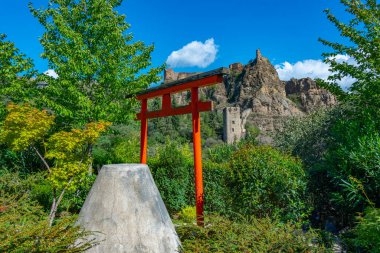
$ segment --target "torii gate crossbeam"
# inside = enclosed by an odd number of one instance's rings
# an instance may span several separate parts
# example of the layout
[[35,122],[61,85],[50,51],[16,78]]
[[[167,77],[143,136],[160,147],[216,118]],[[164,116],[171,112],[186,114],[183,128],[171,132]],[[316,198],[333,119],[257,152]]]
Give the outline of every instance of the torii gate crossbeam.
[[[201,226],[204,224],[203,213],[204,196],[203,189],[202,162],[201,140],[200,123],[200,112],[209,111],[213,108],[211,101],[204,102],[199,100],[199,88],[212,85],[223,82],[223,76],[229,73],[228,69],[224,68],[220,68],[215,70],[196,75],[183,79],[158,86],[147,90],[138,94],[137,99],[141,101],[141,112],[137,114],[137,119],[141,121],[140,162],[146,164],[147,162],[147,141],[148,119],[151,118],[164,117],[192,113],[193,144],[194,160],[195,189],[196,197],[196,206],[197,224]],[[172,107],[171,98],[171,94],[189,90],[191,91],[191,101],[188,105],[179,107]],[[155,111],[148,111],[148,99],[156,98],[157,97],[162,97],[162,106],[161,110]]]

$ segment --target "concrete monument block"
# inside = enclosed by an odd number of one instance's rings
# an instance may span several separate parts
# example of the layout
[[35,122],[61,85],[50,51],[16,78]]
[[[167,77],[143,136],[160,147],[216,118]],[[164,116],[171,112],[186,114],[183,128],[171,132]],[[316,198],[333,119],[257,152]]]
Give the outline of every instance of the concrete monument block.
[[147,165],[141,164],[117,164],[103,166],[80,212],[78,223],[84,228],[89,231],[99,231],[94,235],[97,241],[101,241],[100,244],[88,250],[89,253],[167,253],[180,252],[180,242],[166,208],[163,202]]

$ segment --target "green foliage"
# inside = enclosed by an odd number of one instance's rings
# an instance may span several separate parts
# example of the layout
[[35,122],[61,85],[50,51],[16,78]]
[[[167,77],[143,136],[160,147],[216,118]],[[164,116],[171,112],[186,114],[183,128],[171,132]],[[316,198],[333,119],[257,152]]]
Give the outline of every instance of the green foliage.
[[196,223],[196,208],[193,206],[188,206],[186,207],[185,207],[177,214],[179,219],[184,222],[187,223]]
[[316,111],[303,117],[292,117],[285,121],[283,128],[277,131],[274,138],[275,146],[282,150],[284,152],[292,153],[293,155],[298,156],[302,159],[306,166],[308,166],[318,161],[320,161],[329,143],[330,139],[329,133],[330,129],[331,121],[335,118],[337,109],[333,109],[329,111],[325,110]]
[[273,217],[278,217],[285,220],[290,219],[298,219],[302,218],[306,211],[305,202],[306,178],[301,161],[295,158],[280,152],[268,146],[252,146],[248,145],[243,147],[235,153],[230,161],[231,175],[230,182],[233,200],[233,206],[237,212],[248,216],[253,215],[260,217],[266,216]]
[[11,172],[4,170],[0,170],[0,196],[7,196],[20,197],[26,194],[34,195],[34,191],[33,188],[38,184],[45,180],[45,173],[36,173],[27,175],[22,175],[17,172]]
[[34,89],[35,83],[30,79],[37,73],[33,70],[34,66],[31,59],[27,57],[18,50],[12,42],[6,41],[6,35],[0,33],[0,104],[0,119],[2,119],[5,114],[5,105],[10,102],[15,102],[15,103],[28,101],[31,99]]
[[334,195],[334,200],[344,208],[348,207],[354,211],[351,215],[358,211],[362,211],[365,206],[373,205],[380,206],[380,200],[379,194],[380,190],[379,177],[380,138],[379,132],[373,129],[373,125],[378,122],[366,121],[362,121],[356,116],[348,118],[341,118],[336,122],[331,130],[335,141],[335,145],[330,145],[323,164],[328,168],[327,174],[332,180],[336,188],[331,190]]
[[38,109],[34,108],[27,104],[21,106],[10,103],[7,107],[8,114],[6,118],[0,131],[0,142],[8,144],[12,150],[17,151],[21,151],[26,149],[30,146],[35,146],[39,142],[47,135],[48,131],[54,123],[54,116],[49,115],[47,111],[39,111]]
[[260,133],[260,129],[258,127],[251,125],[250,125],[246,127],[246,131],[245,142],[249,143],[253,145],[258,144],[258,141],[256,140]]
[[193,174],[192,155],[188,146],[182,146],[174,142],[168,142],[166,145],[159,147],[154,158],[151,158],[148,162],[156,184],[160,192],[162,198],[167,208],[171,213],[176,212],[189,205],[192,203],[193,196]]
[[[324,54],[326,63],[329,63],[334,74],[329,77],[327,82],[320,81],[320,84],[335,94],[342,101],[348,101],[362,107],[362,111],[373,111],[377,114],[380,107],[380,100],[378,96],[380,93],[380,55],[380,6],[376,0],[359,0],[355,1],[347,0],[340,0],[342,4],[346,6],[346,11],[351,14],[353,18],[347,24],[338,20],[329,10],[326,10],[327,17],[339,31],[342,37],[349,39],[350,44],[346,45],[339,43],[330,42],[321,38],[320,40],[323,44],[332,48],[334,52]],[[357,79],[347,91],[343,91],[335,82],[345,77],[351,77]],[[335,57],[339,54],[345,54],[351,56],[356,61],[356,65],[345,62],[341,62]]]
[[249,221],[234,222],[219,216],[206,216],[206,223],[205,227],[201,227],[191,224],[179,224],[176,229],[182,243],[185,252],[200,253],[216,252],[218,253],[227,252],[232,253],[234,252],[239,253],[244,252],[248,253],[253,252],[315,252],[330,252],[317,243],[319,238],[315,233],[311,232],[305,233],[298,227],[289,223],[283,224],[276,221],[272,221],[268,218],[259,219],[253,218]]
[[359,248],[367,252],[376,253],[380,252],[380,208],[369,208],[364,211],[364,216],[358,218],[358,223],[353,230],[354,239],[348,241],[354,247]]
[[228,162],[230,158],[231,158],[233,154],[238,148],[238,146],[229,144],[220,144],[222,145],[217,145],[213,147],[206,149],[206,158],[212,162],[217,163],[221,163]]
[[206,159],[203,163],[203,170],[204,192],[204,197],[205,213],[231,214],[232,200],[231,193],[228,184],[230,177],[230,171],[228,166],[228,162],[224,162],[220,161],[220,163],[212,161]]
[[132,122],[127,125],[117,125],[111,126],[108,132],[99,138],[93,149],[94,165],[100,171],[101,166],[105,164],[118,163],[139,163],[140,159],[140,134],[139,129],[137,123]]
[[[321,199],[326,198],[333,204],[331,208],[340,215],[345,224],[352,225],[353,219],[356,212],[362,212],[366,207],[373,206],[380,207],[380,189],[378,180],[379,176],[379,158],[380,101],[379,97],[380,91],[380,5],[374,0],[357,1],[341,0],[342,4],[346,6],[346,11],[353,15],[349,23],[344,23],[338,20],[330,11],[326,10],[327,17],[339,31],[342,37],[349,39],[350,44],[346,45],[339,43],[335,43],[320,39],[323,44],[332,48],[334,52],[324,54],[326,62],[331,65],[331,69],[334,73],[326,82],[320,81],[321,85],[335,94],[341,102],[338,111],[328,129],[329,133],[325,134],[330,140],[321,160],[313,166],[313,171],[320,178],[319,189],[324,188],[325,196],[317,196]],[[356,80],[348,90],[344,91],[337,86],[336,82],[344,77],[351,77]],[[345,54],[350,56],[354,59],[355,63],[340,62],[335,56],[339,54]],[[331,206],[330,202],[324,205]]]
[[[37,202],[46,211],[50,210],[53,199],[53,195],[52,194],[53,188],[50,181],[46,178],[46,172],[31,173],[25,174],[14,172],[10,172],[6,170],[0,170],[0,196],[5,196],[20,197],[27,194],[29,200]],[[66,197],[62,199],[62,204],[58,208],[58,212],[63,212],[68,211],[72,213],[77,213],[79,212],[92,185],[97,176],[93,175],[86,175],[77,186],[75,191],[70,191],[66,193]]]
[[90,241],[85,238],[91,234],[82,230],[74,224],[78,217],[72,216],[65,217],[56,222],[55,226],[49,227],[49,222],[46,215],[41,207],[24,195],[20,197],[13,197],[1,195],[0,200],[0,252],[81,252],[92,247],[95,241]]
[[373,117],[364,117],[358,108],[344,103],[329,111],[315,113],[300,119],[292,119],[278,135],[276,139],[277,145],[283,150],[299,157],[303,160],[308,173],[308,188],[313,200],[314,207],[321,212],[323,216],[336,216],[340,222],[339,227],[352,226],[356,212],[362,212],[366,206],[380,205],[379,194],[380,190],[379,181],[379,158],[380,154],[379,145],[379,122]]
[[162,71],[163,67],[147,69],[151,63],[151,54],[154,49],[153,45],[147,46],[141,41],[133,42],[133,35],[127,30],[131,27],[125,20],[125,16],[120,14],[115,10],[123,1],[115,0],[50,0],[47,8],[35,9],[32,4],[28,5],[31,11],[45,29],[44,33],[40,40],[44,50],[42,58],[48,60],[50,68],[54,69],[59,77],[56,79],[45,76],[39,78],[48,82],[48,86],[41,90],[40,103],[56,112],[58,116],[58,123],[67,123],[82,125],[87,122],[103,120],[115,122],[124,122],[134,114],[133,108],[135,101],[126,97],[146,87],[150,84],[159,81],[158,73]]
[[[8,144],[16,151],[20,151],[32,147],[40,158],[47,170],[48,178],[52,187],[52,203],[50,217],[50,225],[53,221],[58,207],[61,202],[66,191],[74,191],[81,185],[89,170],[92,161],[91,154],[91,148],[100,135],[111,124],[103,121],[89,123],[82,129],[74,129],[70,132],[61,131],[54,134],[46,141],[43,140],[54,121],[54,117],[48,115],[46,111],[40,111],[28,105],[21,106],[10,104],[8,106],[9,113],[5,119],[5,123],[0,133],[0,141]],[[36,147],[36,142],[40,142],[44,147],[44,153],[38,151]]]
[[82,178],[84,178],[88,172],[92,160],[89,154],[89,147],[94,144],[99,137],[101,133],[105,131],[110,124],[105,122],[100,122],[96,123],[88,123],[84,130],[74,129],[70,132],[66,132],[62,131],[54,134],[49,138],[46,145],[47,151],[45,157],[54,161],[54,166],[50,168],[49,179],[54,187],[57,189],[62,189],[75,190],[80,183]]
[[96,175],[94,174],[87,174],[83,178],[82,177],[80,182],[76,187],[74,191],[70,191],[66,193],[65,198],[63,198],[61,206],[57,209],[60,211],[65,212],[75,213],[73,214],[79,213],[85,201],[87,196],[90,191],[92,186],[96,179]]

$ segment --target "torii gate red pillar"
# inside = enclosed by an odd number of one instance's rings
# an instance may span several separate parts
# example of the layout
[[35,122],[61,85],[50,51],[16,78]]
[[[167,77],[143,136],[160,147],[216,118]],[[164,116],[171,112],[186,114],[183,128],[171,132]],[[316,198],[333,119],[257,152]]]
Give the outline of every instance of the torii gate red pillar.
[[[229,73],[224,67],[216,70],[204,73],[167,84],[162,86],[149,89],[146,91],[137,95],[137,99],[141,101],[141,112],[137,114],[137,119],[141,121],[141,135],[140,158],[140,162],[146,164],[147,162],[147,130],[148,118],[164,117],[192,113],[193,142],[194,160],[195,190],[196,198],[196,205],[197,225],[204,226],[204,201],[202,163],[201,138],[200,125],[200,112],[208,111],[212,110],[212,102],[210,101],[204,102],[199,100],[199,87],[207,86],[223,82],[223,75]],[[191,103],[185,106],[173,108],[171,102],[171,94],[191,89]],[[162,108],[158,111],[148,111],[147,106],[147,100],[156,97],[162,97]]]
[[203,184],[202,161],[201,141],[200,122],[200,114],[198,110],[198,104],[199,100],[198,91],[198,87],[194,87],[191,92],[192,118],[193,141],[194,159],[194,166],[195,184],[196,204],[196,208],[197,224],[203,226],[204,222],[203,215],[204,207],[203,209],[204,201]]

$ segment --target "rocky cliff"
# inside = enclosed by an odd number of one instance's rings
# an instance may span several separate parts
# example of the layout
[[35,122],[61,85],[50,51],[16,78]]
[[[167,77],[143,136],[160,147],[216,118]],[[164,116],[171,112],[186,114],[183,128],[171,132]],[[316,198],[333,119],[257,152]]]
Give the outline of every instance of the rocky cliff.
[[[254,126],[260,129],[259,140],[264,143],[268,143],[272,142],[271,135],[276,129],[281,128],[284,119],[293,116],[302,116],[315,110],[322,107],[330,107],[336,104],[336,98],[324,89],[319,88],[311,78],[293,79],[289,81],[281,81],[276,70],[269,60],[261,55],[260,51],[257,50],[255,59],[251,61],[245,66],[239,63],[234,63],[229,66],[230,74],[225,78],[224,83],[202,89],[200,98],[205,97],[214,101],[216,110],[220,110],[226,107],[240,107],[242,131],[249,126]],[[168,69],[165,73],[165,82],[168,82],[180,79],[196,73],[177,73]],[[186,104],[190,94],[184,93],[175,96],[174,99],[177,104]]]

